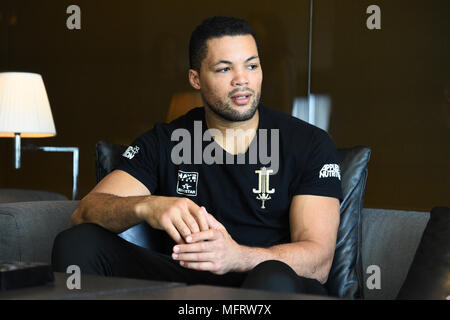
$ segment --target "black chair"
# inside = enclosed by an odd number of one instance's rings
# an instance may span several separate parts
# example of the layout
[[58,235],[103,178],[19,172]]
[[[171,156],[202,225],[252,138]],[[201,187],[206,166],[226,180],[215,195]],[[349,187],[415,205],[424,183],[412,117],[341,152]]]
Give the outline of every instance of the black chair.
[[[332,265],[326,286],[330,295],[350,299],[363,299],[363,272],[361,254],[361,212],[363,208],[365,189],[368,172],[368,165],[371,151],[369,147],[360,146],[351,148],[338,149],[341,168],[341,180],[343,195],[343,200],[340,206],[341,211],[340,224],[338,231],[336,249]],[[166,253],[171,252],[172,240],[165,232],[151,228],[147,223],[141,223],[123,232],[120,236],[136,245]],[[95,160],[96,168],[96,177],[98,182],[115,168],[119,163],[126,146],[99,141],[96,146]]]

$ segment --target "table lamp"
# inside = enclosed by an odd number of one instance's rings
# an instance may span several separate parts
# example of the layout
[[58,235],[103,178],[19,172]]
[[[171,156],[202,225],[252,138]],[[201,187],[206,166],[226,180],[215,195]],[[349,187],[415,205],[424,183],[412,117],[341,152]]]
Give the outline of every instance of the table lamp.
[[51,137],[56,135],[56,131],[49,102],[43,80],[41,75],[35,73],[17,72],[5,72],[0,74],[0,137],[5,137],[14,138],[15,169],[20,169],[21,163],[21,150],[35,151],[58,152],[73,152],[73,176],[72,199],[76,200],[77,194],[79,150],[77,147],[59,147],[27,145],[21,148],[21,138],[38,138]]

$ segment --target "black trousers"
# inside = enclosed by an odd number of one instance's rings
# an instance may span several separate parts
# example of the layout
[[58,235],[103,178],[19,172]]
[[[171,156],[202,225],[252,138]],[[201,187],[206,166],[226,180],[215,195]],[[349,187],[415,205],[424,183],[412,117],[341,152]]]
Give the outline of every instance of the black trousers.
[[137,246],[125,240],[113,233],[95,224],[87,223],[73,227],[62,232],[55,238],[52,254],[52,263],[54,272],[66,272],[68,265],[79,265],[81,273],[164,281],[237,287],[284,292],[290,292],[323,295],[327,294],[326,290],[317,280],[300,277],[284,262],[272,260],[261,263],[249,272],[242,273],[232,272],[222,275],[216,275],[210,272],[187,269],[179,265],[178,261],[173,260],[170,256]]

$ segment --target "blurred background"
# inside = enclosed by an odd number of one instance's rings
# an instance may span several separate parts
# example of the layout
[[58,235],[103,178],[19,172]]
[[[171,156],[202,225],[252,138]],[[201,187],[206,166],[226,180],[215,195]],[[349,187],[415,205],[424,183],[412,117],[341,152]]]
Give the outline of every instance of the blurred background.
[[[231,15],[246,19],[254,28],[259,41],[264,75],[262,103],[291,115],[294,103],[307,97],[308,88],[309,0],[186,1],[26,0],[1,0],[0,5],[0,72],[11,71],[35,72],[42,75],[50,102],[57,133],[54,138],[22,139],[23,145],[29,141],[36,145],[75,146],[80,148],[79,187],[78,198],[85,196],[95,185],[94,155],[96,142],[100,140],[127,145],[157,122],[166,122],[173,101],[192,94],[187,78],[188,64],[188,43],[191,31],[205,18],[214,15]],[[312,37],[311,93],[324,97],[331,109],[328,130],[338,148],[366,145],[372,148],[364,207],[429,211],[434,206],[450,206],[450,1],[446,0],[314,0]],[[62,193],[70,199],[72,190],[72,154],[22,152],[22,169],[15,171],[13,159],[13,139],[1,138],[0,143],[0,188],[38,189]],[[81,30],[69,30],[66,25],[68,5],[77,4],[81,10]],[[369,30],[365,24],[368,18],[367,7],[374,4],[381,8],[381,29]]]

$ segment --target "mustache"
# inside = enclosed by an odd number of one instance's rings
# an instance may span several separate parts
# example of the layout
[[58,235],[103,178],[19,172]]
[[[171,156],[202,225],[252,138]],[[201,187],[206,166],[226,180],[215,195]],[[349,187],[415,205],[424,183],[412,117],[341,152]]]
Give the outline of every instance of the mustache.
[[255,95],[255,91],[247,87],[243,87],[245,88],[237,88],[231,91],[228,95],[229,99],[230,98],[237,93],[242,92],[249,92],[253,95]]

